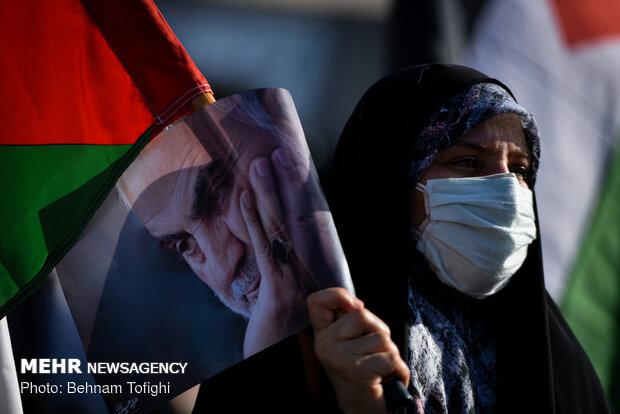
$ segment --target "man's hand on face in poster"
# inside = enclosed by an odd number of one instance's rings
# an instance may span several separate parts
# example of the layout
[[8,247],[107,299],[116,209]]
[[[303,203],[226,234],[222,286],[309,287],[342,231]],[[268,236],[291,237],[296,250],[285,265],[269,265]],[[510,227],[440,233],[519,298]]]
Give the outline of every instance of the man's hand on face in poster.
[[246,224],[261,276],[257,299],[252,309],[244,341],[244,356],[249,356],[267,347],[302,328],[308,323],[306,305],[306,297],[312,292],[318,289],[318,285],[303,259],[310,255],[302,249],[313,245],[304,239],[311,239],[316,232],[307,232],[309,225],[316,228],[317,223],[310,223],[304,218],[313,217],[305,186],[309,171],[304,165],[293,162],[293,158],[283,149],[276,149],[269,159],[260,156],[251,162],[249,169],[249,177],[253,192],[245,191],[241,194],[240,207]]

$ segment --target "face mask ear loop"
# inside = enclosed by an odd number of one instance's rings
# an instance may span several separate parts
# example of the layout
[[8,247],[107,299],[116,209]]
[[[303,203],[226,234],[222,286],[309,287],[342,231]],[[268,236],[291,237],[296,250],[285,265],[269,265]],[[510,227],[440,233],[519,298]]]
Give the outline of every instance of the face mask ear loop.
[[430,205],[425,185],[418,182],[414,188],[416,190],[421,192],[424,196],[424,204],[426,217],[429,218],[430,214]]
[[417,240],[421,237],[424,230],[430,221],[430,204],[428,194],[426,190],[426,185],[419,182],[415,185],[414,189],[423,193],[424,197],[424,204],[426,217],[421,223],[418,228],[411,227]]

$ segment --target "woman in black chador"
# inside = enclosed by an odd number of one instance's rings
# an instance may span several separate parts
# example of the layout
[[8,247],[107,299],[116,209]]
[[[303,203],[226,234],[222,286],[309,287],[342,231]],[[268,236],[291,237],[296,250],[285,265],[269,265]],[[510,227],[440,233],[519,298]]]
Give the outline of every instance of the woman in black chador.
[[534,190],[539,158],[539,136],[532,114],[516,103],[507,86],[472,69],[457,66],[427,65],[399,70],[376,83],[363,96],[343,131],[328,178],[326,193],[360,301],[342,289],[324,290],[311,296],[308,307],[315,330],[315,349],[334,387],[341,410],[352,413],[386,413],[381,382],[393,377],[404,380],[414,398],[414,410],[426,413],[610,413],[604,393],[589,360],[545,289]]

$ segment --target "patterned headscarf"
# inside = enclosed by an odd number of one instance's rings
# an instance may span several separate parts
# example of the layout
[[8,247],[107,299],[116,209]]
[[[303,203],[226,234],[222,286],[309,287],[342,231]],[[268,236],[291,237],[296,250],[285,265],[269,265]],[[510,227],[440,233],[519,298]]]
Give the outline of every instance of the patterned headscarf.
[[441,152],[480,123],[497,115],[508,113],[514,113],[519,116],[525,134],[526,142],[531,154],[531,172],[526,181],[531,189],[534,184],[540,156],[540,145],[537,125],[531,113],[517,103],[507,91],[498,85],[490,83],[480,83],[473,86],[468,90],[453,97],[448,105],[442,107],[432,116],[428,125],[422,129],[412,147],[412,160],[410,168],[410,188],[412,189],[426,170]]

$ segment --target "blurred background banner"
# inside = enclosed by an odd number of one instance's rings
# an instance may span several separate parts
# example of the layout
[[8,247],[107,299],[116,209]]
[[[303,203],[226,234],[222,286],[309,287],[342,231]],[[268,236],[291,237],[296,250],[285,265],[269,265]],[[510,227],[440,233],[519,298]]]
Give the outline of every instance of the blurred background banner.
[[[414,0],[155,0],[158,8],[201,72],[207,74],[219,97],[254,88],[276,86],[288,89],[293,97],[319,174],[324,173],[339,134],[359,97],[372,82],[398,67],[431,61],[467,64],[507,83],[519,102],[532,111],[539,125],[542,139],[542,163],[536,190],[540,214],[547,288],[556,301],[563,304],[565,315],[592,359],[616,411],[620,405],[619,357],[620,279],[618,152],[620,73],[619,0]],[[25,44],[25,32],[42,30],[32,17],[50,15],[76,33],[66,16],[84,14],[78,3],[64,0],[47,5],[4,0],[14,17],[1,30],[16,30],[19,21],[26,21],[20,35],[8,33],[0,38],[7,56],[13,56],[2,70],[18,67],[47,70],[46,76],[26,76],[37,81],[31,100],[18,104],[27,109],[30,101],[51,107],[58,100],[57,80],[49,73],[68,70],[72,50],[90,51],[86,55],[96,54],[97,35],[70,40],[88,43],[78,47],[65,40],[41,33]],[[2,189],[24,212],[31,209],[25,189],[41,191],[38,177],[25,181],[16,172],[21,162],[14,153],[38,148],[0,147]],[[20,82],[2,89],[3,126],[16,125],[2,140],[41,122],[40,116],[54,112],[41,111],[17,123],[14,89]],[[10,246],[22,236],[3,230],[0,264],[8,270],[22,253],[5,254],[4,246]],[[157,122],[150,108],[130,111],[139,134]],[[144,100],[137,93],[118,96],[110,110],[127,113],[121,102]],[[57,105],[75,116],[88,106],[71,99]],[[0,229],[14,229],[15,216],[2,212]],[[41,269],[45,257],[28,251],[30,267]],[[28,319],[41,328],[40,335],[52,335],[44,317]],[[19,341],[9,317],[13,348],[32,343]],[[28,171],[50,159],[47,155],[21,167]],[[0,287],[1,295],[16,290],[9,278]],[[34,297],[44,308],[48,303],[41,288]],[[73,4],[59,16],[47,9]],[[99,82],[98,96],[116,82]],[[55,182],[51,167],[45,181]],[[6,72],[5,79],[23,79]],[[66,143],[53,149],[74,149]],[[30,221],[18,228],[30,228]],[[83,152],[92,147],[81,145]]]

